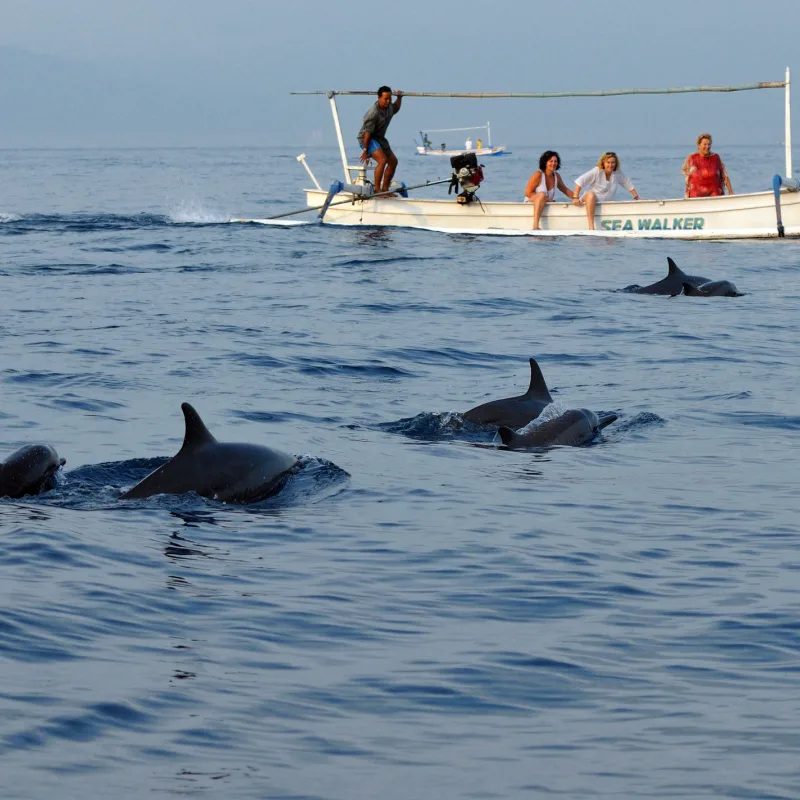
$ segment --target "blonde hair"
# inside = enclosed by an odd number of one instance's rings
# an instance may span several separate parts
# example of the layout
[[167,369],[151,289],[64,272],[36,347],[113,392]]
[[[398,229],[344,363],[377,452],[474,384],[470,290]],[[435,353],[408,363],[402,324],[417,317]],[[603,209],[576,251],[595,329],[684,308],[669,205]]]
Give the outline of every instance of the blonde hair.
[[620,166],[620,160],[616,153],[612,151],[607,151],[602,154],[596,165],[599,168],[603,169],[605,162],[608,157],[613,157],[616,159],[616,163],[614,171],[618,170]]
[[709,139],[709,145],[713,144],[712,143],[712,137],[710,133],[705,132],[700,134],[697,138],[696,143],[698,147],[703,139]]

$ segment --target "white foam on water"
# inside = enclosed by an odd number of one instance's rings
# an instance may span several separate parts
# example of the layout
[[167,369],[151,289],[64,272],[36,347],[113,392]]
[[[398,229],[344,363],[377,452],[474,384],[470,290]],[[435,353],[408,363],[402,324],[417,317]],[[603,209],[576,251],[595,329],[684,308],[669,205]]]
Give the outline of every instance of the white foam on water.
[[520,436],[560,416],[564,413],[565,409],[557,399],[544,408],[539,416],[517,431]]
[[229,221],[229,216],[215,210],[207,208],[195,201],[181,201],[168,211],[168,216],[173,223],[184,224],[205,224],[224,223]]
[[22,217],[22,215],[16,214],[9,214],[0,212],[0,223],[11,222],[19,221]]
[[303,226],[316,224],[316,220],[312,221],[289,220],[283,219],[270,219],[266,218],[262,219],[254,218],[231,218],[224,221],[231,223],[246,224],[259,224],[267,226],[278,226],[282,227],[295,226]]

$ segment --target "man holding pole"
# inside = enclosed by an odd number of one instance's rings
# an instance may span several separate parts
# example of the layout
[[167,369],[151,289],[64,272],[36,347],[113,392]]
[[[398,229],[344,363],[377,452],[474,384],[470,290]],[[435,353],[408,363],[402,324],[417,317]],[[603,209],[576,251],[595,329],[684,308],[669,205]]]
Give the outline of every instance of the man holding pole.
[[[368,110],[364,116],[362,126],[358,134],[358,141],[362,148],[360,159],[363,163],[372,157],[376,162],[374,181],[375,192],[388,192],[398,161],[385,136],[393,115],[399,112],[402,101],[403,92],[399,90],[395,93],[396,100],[392,103],[392,88],[382,85],[377,91],[378,99]],[[397,196],[392,193],[386,196]]]

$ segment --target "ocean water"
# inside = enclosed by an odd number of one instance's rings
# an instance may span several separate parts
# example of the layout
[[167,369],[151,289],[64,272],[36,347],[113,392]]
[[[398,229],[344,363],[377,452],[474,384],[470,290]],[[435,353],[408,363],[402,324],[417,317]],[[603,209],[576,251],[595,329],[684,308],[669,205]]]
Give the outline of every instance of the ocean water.
[[[0,796],[8,799],[202,797],[338,800],[477,798],[787,798],[800,796],[800,543],[798,498],[800,247],[796,241],[682,242],[461,236],[408,230],[226,225],[228,217],[262,217],[302,207],[308,178],[289,149],[9,150],[0,152],[0,459],[26,443],[49,442],[68,462],[53,491],[0,505]],[[254,506],[228,506],[191,495],[122,503],[118,494],[178,450],[183,437],[182,401],[192,402],[218,439],[268,444],[301,456],[301,467],[279,495]],[[493,431],[461,424],[460,413],[481,402],[524,392],[532,356],[538,359],[558,407],[614,412],[620,417],[592,446],[517,453],[497,448]],[[679,196],[685,147],[616,148],[643,197]],[[739,298],[647,297],[617,291],[663,278],[668,255],[689,273],[732,280],[745,295]],[[723,154],[737,192],[764,189],[783,167],[781,146],[725,148]],[[488,161],[483,199],[519,198],[543,146]],[[446,175],[445,161],[411,157],[409,147],[398,176],[410,183]],[[603,146],[561,151],[567,182],[592,165]],[[306,154],[322,184],[339,177],[337,152],[321,148]]]

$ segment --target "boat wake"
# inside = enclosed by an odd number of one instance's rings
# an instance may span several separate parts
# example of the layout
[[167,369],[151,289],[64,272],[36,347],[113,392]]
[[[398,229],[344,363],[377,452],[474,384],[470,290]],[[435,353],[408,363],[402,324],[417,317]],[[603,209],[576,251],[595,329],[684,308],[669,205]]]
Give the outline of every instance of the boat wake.
[[178,203],[175,207],[169,210],[168,215],[169,220],[176,224],[214,224],[225,223],[229,221],[229,217],[221,212],[210,209],[194,202],[187,201]]
[[286,227],[297,226],[305,226],[318,224],[317,220],[307,220],[303,221],[297,220],[275,219],[263,218],[265,219],[251,218],[230,218],[224,221],[229,223],[248,224],[256,224],[268,226]]

